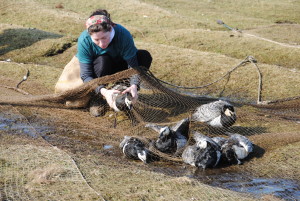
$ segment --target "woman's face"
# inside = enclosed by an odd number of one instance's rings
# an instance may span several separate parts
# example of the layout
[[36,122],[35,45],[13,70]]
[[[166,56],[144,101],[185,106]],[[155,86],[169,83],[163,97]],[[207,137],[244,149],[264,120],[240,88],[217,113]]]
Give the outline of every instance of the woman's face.
[[107,48],[109,44],[110,40],[110,34],[109,30],[108,32],[99,31],[101,32],[95,32],[91,34],[92,41],[98,46],[103,49]]

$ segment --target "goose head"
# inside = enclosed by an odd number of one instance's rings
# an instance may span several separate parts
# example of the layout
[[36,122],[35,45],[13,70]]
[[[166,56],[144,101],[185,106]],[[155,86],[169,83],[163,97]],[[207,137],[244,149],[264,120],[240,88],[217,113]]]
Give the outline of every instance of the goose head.
[[166,153],[172,153],[177,150],[176,140],[173,134],[173,132],[169,127],[165,126],[160,129],[160,133],[158,138],[155,143],[155,147],[160,151]]
[[229,164],[241,164],[241,163],[236,154],[232,146],[227,143],[225,143],[222,147],[222,154],[226,160]]
[[169,138],[169,137],[171,133],[171,129],[167,126],[164,126],[166,127],[162,127],[160,130],[159,137],[160,140],[163,140]]
[[126,93],[125,96],[125,100],[124,100],[126,107],[130,110],[131,110],[133,106],[132,97],[130,93]]
[[117,112],[122,111],[131,110],[133,106],[132,99],[132,97],[130,93],[126,93],[124,94],[119,94],[115,97],[114,106],[113,104],[113,109]]
[[235,123],[236,119],[236,114],[233,106],[231,105],[224,105],[223,109],[222,107],[221,116],[221,124],[225,127],[229,127],[233,125]]
[[201,140],[196,142],[197,147],[201,148],[202,149],[206,149],[208,144],[206,140]]

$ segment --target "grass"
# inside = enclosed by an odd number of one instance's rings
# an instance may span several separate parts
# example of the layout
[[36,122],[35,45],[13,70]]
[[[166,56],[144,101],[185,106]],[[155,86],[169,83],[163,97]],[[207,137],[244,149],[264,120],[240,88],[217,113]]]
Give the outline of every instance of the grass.
[[[296,146],[299,146],[299,141],[298,141],[279,148],[272,151],[268,150],[263,158],[255,159],[249,163],[252,172],[253,170],[255,174],[262,176],[260,177],[279,177],[296,180],[299,180],[300,176],[300,172],[298,168],[294,168],[299,165],[299,151]],[[254,167],[256,166],[257,168],[257,162],[258,164],[259,162],[261,166],[269,167],[268,168],[258,169]],[[282,138],[283,142],[287,139]],[[256,143],[260,144],[259,142]]]
[[[31,198],[37,200],[45,198],[45,195],[49,199],[57,199],[63,194],[64,199],[89,200],[97,199],[97,195],[88,187],[72,162],[65,153],[46,144],[43,141],[23,138],[19,136],[18,139],[19,143],[17,143],[15,137],[3,138],[7,144],[1,144],[1,159],[11,165],[5,165],[1,167],[1,175],[5,175],[5,177],[0,177],[0,183],[2,183],[6,186],[10,186],[15,191],[10,191],[6,193],[7,199],[28,199],[28,192]],[[13,157],[11,157],[11,152],[15,153]],[[20,188],[24,189],[23,191],[19,191]],[[30,142],[31,145],[25,145]]]
[[[2,76],[4,77],[13,79],[13,82],[12,82],[6,85],[11,86],[15,86],[22,80],[23,76],[27,74],[27,68],[30,72],[30,74],[28,78],[32,81],[32,83],[24,82],[23,81],[21,89],[27,90],[30,94],[32,91],[32,85],[36,85],[37,88],[41,83],[40,90],[40,94],[51,93],[55,92],[54,91],[54,85],[57,80],[58,80],[59,74],[61,71],[60,69],[47,66],[48,65],[44,65],[26,64],[28,65],[13,63],[2,63],[0,71]],[[37,92],[36,87],[34,93],[36,93]],[[46,88],[43,91],[42,88]]]
[[[228,191],[223,191],[220,189],[210,187],[185,177],[172,178],[158,173],[151,173],[136,169],[132,170],[122,167],[122,169],[116,168],[108,168],[104,166],[100,166],[91,169],[97,170],[88,175],[102,175],[102,181],[105,185],[105,189],[103,189],[106,197],[110,200],[137,200],[141,199],[150,200],[163,200],[167,199],[176,200],[184,200],[197,199],[200,197],[205,200],[212,200],[221,198],[230,200],[232,199],[236,199],[240,196],[234,193],[232,194]],[[103,184],[101,184],[98,189],[103,188]],[[182,189],[177,192],[173,189]],[[93,182],[97,185],[97,180]],[[244,198],[250,200],[252,198]],[[110,179],[114,177],[113,181]],[[143,177],[143,183],[141,180]]]
[[[282,34],[279,31],[281,26],[276,27],[276,22],[280,22],[299,23],[300,18],[297,10],[300,6],[298,2],[288,3],[283,4],[279,1],[259,1],[255,2],[233,1],[220,2],[211,1],[203,2],[182,0],[171,3],[167,1],[140,1],[138,4],[133,1],[129,1],[119,10],[115,8],[119,1],[114,1],[107,5],[98,5],[106,8],[111,12],[114,21],[125,25],[132,31],[137,41],[146,42],[153,44],[163,44],[186,48],[223,54],[240,59],[248,55],[253,55],[261,62],[274,65],[281,65],[293,68],[299,68],[299,63],[296,56],[299,54],[299,49],[291,50],[263,41],[259,41],[255,38],[241,37],[229,37],[230,33],[223,27],[216,23],[216,19],[221,19],[228,23],[232,26],[247,30],[256,29],[262,26],[273,26],[275,30],[267,32]],[[22,26],[26,28],[30,27],[60,35],[69,36],[76,40],[83,28],[84,19],[91,11],[95,1],[89,1],[89,4],[78,2],[64,1],[62,9],[56,8],[57,1],[27,1],[26,3],[17,1],[13,1],[12,3],[4,2],[5,9],[0,10],[2,16],[1,23]],[[299,41],[299,36],[294,34],[288,39],[291,41]],[[130,15],[126,15],[127,8],[132,8],[134,11]],[[20,17],[17,11],[21,6],[24,11]],[[287,14],[287,9],[292,14]],[[274,57],[269,57],[271,52]],[[289,32],[286,29],[281,31]],[[35,59],[35,55],[30,59]],[[160,57],[165,57],[160,54]],[[24,45],[23,43],[18,46]]]

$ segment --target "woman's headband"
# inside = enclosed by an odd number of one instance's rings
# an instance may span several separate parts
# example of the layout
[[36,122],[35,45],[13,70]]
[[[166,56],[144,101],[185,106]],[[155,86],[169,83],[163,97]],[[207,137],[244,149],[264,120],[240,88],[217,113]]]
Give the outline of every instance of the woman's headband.
[[110,20],[107,16],[103,15],[95,15],[91,17],[86,21],[86,28],[88,29],[91,25],[100,24],[103,22],[105,22],[109,24],[110,24]]

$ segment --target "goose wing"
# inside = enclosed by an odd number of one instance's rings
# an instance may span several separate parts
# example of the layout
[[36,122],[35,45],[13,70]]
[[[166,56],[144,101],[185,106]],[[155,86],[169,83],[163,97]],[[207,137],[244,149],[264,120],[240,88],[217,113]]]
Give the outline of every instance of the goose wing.
[[246,137],[242,135],[235,133],[236,134],[231,134],[230,137],[230,139],[232,139],[236,140],[239,144],[241,146],[245,149],[247,153],[249,153],[253,151],[253,143]]
[[158,133],[162,132],[161,131],[160,129],[166,126],[161,126],[153,123],[149,123],[144,126],[147,128],[149,128],[153,130]]
[[121,91],[122,91],[128,88],[126,85],[120,84],[115,84],[117,85],[113,85],[111,88],[111,89],[115,89]]
[[221,115],[222,108],[225,106],[223,105],[228,103],[227,102],[220,100],[219,101],[215,101],[210,103],[199,106],[193,114],[192,116],[192,120],[202,122],[209,122]]
[[222,146],[222,145],[226,143],[227,139],[223,137],[218,137],[220,136],[216,137],[213,137],[212,140],[217,143],[221,148]]
[[172,125],[171,130],[173,130],[180,139],[182,135],[183,136],[188,139],[189,129],[190,122],[189,118],[184,118],[186,119],[183,119],[179,121],[173,126]]
[[211,138],[200,133],[196,132],[194,132],[194,137],[197,146],[204,150],[204,152],[210,152],[209,155],[212,154],[216,154],[216,158],[215,162],[213,166],[216,166],[219,162],[221,155],[221,147]]
[[184,150],[182,154],[182,158],[184,162],[193,166],[195,166],[195,154],[197,149],[195,145],[191,146],[187,146]]
[[195,131],[193,136],[197,144],[199,144],[203,142],[210,143],[216,150],[220,150],[220,146],[211,138],[200,133],[196,131]]
[[177,149],[177,140],[176,142],[175,138],[167,138],[163,140],[160,139],[156,140],[155,145],[156,148],[160,151],[164,153],[174,153]]

